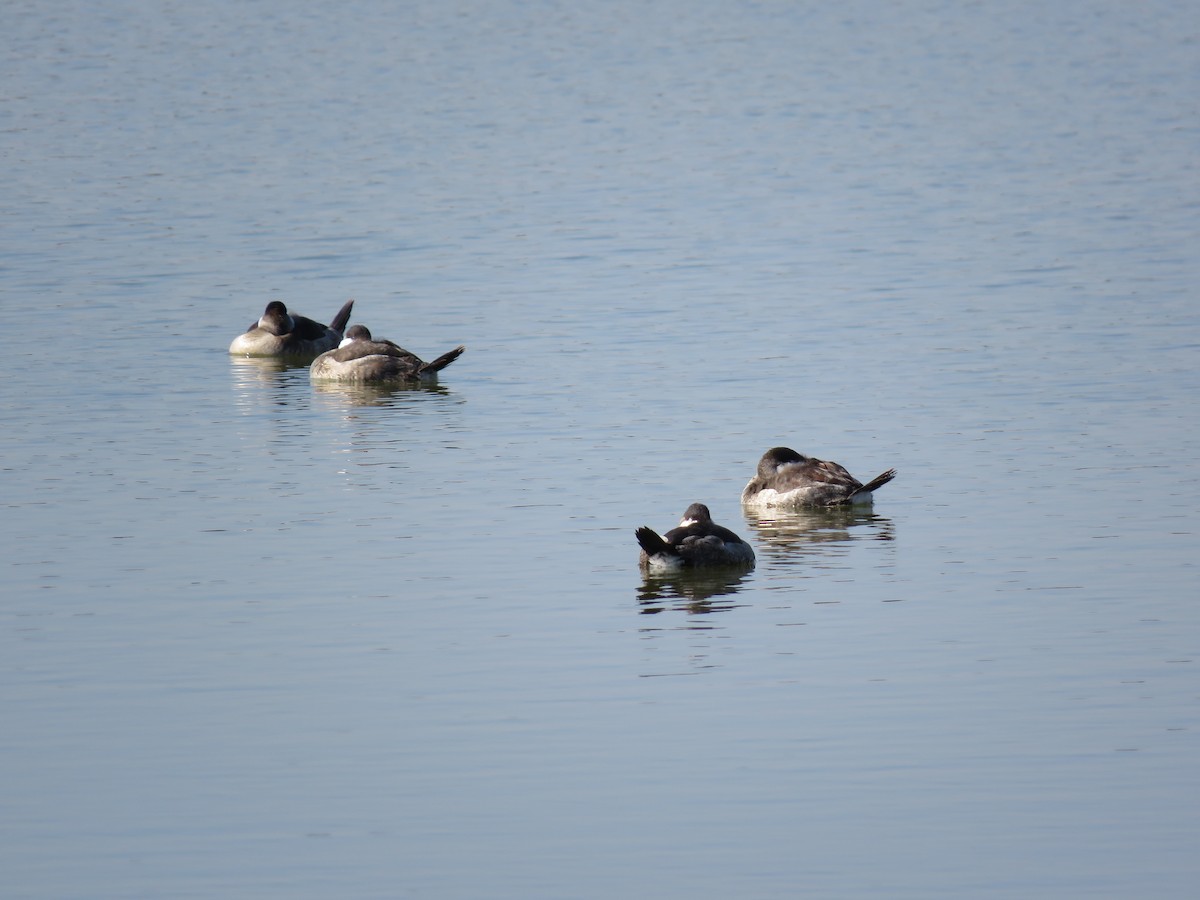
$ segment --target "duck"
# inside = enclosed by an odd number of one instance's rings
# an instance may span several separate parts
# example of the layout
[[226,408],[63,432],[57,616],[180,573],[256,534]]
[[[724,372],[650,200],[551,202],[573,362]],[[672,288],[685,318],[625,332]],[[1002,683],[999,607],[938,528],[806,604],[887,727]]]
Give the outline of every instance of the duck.
[[754,508],[771,508],[828,507],[849,504],[868,504],[873,502],[873,492],[896,477],[896,469],[889,469],[865,484],[856,479],[840,464],[803,455],[788,447],[774,447],[766,452],[759,461],[756,474],[744,488],[741,497],[743,506]]
[[314,360],[310,368],[311,381],[324,382],[380,383],[435,379],[437,373],[458,358],[467,349],[461,345],[429,362],[425,362],[414,354],[387,340],[375,339],[365,325],[356,324],[349,329],[338,347],[323,353]]
[[309,359],[338,346],[351,313],[354,301],[348,299],[328,325],[289,312],[282,300],[273,300],[267,304],[264,314],[243,333],[235,338],[228,349],[231,355],[253,357],[305,357]]
[[718,566],[752,566],[755,560],[754,548],[731,531],[712,522],[709,508],[704,503],[693,503],[687,509],[678,525],[661,536],[646,525],[635,530],[635,536],[641,548],[639,563],[641,568],[649,572],[671,572],[683,569],[707,568]]

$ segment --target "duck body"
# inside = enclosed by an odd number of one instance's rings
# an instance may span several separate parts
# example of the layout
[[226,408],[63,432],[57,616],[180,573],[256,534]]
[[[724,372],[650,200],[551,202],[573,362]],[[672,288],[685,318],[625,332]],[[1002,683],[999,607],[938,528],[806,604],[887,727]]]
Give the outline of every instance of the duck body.
[[896,475],[895,469],[889,469],[865,484],[856,479],[840,464],[805,456],[789,448],[777,446],[767,451],[760,460],[756,474],[743,490],[741,499],[744,506],[760,509],[775,508],[825,507],[849,504],[870,504],[873,500],[873,491],[891,481]]
[[755,560],[753,548],[733,532],[713,522],[708,508],[702,503],[693,503],[686,511],[679,525],[662,535],[645,526],[636,529],[635,535],[641,548],[639,563],[644,570],[651,572],[671,572],[686,569],[707,568],[721,566],[752,566]]
[[321,354],[310,366],[310,379],[317,382],[386,383],[435,380],[437,373],[458,358],[466,349],[461,345],[430,362],[426,362],[393,342],[373,338],[366,326],[356,325],[349,329],[339,346]]
[[351,313],[354,300],[347,301],[328,325],[289,312],[282,301],[275,300],[268,304],[264,313],[247,331],[234,339],[229,348],[229,353],[236,356],[259,357],[311,358],[338,346]]

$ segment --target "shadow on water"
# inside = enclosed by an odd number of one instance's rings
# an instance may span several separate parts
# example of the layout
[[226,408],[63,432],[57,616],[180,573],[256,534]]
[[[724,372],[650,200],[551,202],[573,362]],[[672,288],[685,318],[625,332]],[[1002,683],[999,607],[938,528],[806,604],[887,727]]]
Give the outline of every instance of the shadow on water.
[[881,541],[890,542],[894,540],[894,526],[891,519],[874,513],[870,507],[835,507],[830,509],[774,510],[762,513],[745,510],[744,514],[748,525],[757,538],[761,557],[778,562],[796,563],[812,557],[840,556],[846,552],[849,544],[858,541]]
[[744,569],[720,569],[643,575],[643,582],[638,591],[639,612],[644,615],[657,614],[666,611],[681,611],[697,615],[726,611],[744,605],[733,600],[752,572]]

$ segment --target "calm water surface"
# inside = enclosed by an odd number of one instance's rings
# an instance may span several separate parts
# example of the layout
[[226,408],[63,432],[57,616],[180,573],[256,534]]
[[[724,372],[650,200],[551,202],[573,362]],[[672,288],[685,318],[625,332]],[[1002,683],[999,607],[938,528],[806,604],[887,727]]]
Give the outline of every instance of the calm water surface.
[[[16,3],[6,4],[0,137],[0,321],[4,334],[0,587],[0,868],[9,897],[1185,897],[1200,879],[1200,539],[1200,296],[1200,12],[1188,3],[472,3]],[[469,349],[432,388],[386,391],[313,388],[304,369],[227,358],[228,341],[276,297],[317,318],[355,297],[355,320],[429,358],[461,342]],[[763,450],[778,443],[843,463],[864,480],[893,465],[900,473],[867,512],[747,517],[737,499]],[[669,527],[697,499],[757,547],[758,568],[737,576],[645,581],[636,568],[635,526]]]

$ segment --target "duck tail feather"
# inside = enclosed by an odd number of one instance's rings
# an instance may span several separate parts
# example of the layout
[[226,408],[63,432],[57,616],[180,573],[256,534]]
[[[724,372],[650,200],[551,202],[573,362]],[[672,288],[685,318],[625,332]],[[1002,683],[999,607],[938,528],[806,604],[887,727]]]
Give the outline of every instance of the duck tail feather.
[[854,491],[850,496],[852,497],[859,494],[872,492],[886,484],[895,478],[897,473],[895,469],[889,469]]
[[341,308],[330,323],[330,328],[339,332],[344,332],[346,326],[349,320],[354,302],[351,298]]
[[636,529],[635,535],[639,544],[648,556],[653,556],[661,554],[674,555],[675,551],[659,534],[649,527],[644,526]]
[[419,371],[422,373],[435,373],[448,366],[462,354],[465,350],[465,346],[461,345],[430,362],[423,364]]

